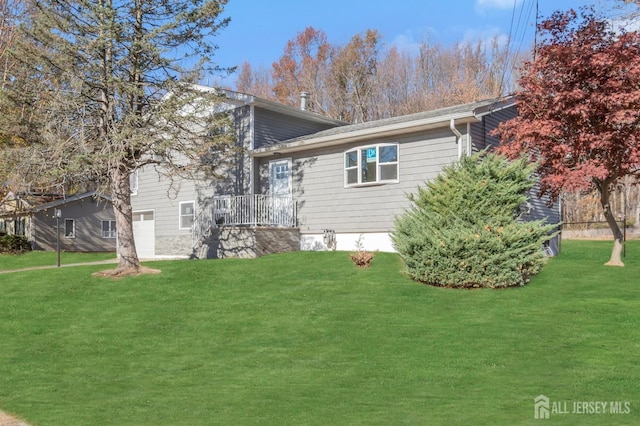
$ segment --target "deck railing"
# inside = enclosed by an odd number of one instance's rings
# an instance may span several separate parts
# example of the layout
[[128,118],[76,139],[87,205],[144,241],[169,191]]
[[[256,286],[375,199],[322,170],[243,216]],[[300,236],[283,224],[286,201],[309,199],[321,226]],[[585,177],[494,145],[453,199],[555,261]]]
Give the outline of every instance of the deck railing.
[[291,227],[295,227],[297,220],[297,210],[295,200],[290,196],[252,195],[242,195],[240,196],[215,196],[213,200],[213,219],[216,225],[272,226]]

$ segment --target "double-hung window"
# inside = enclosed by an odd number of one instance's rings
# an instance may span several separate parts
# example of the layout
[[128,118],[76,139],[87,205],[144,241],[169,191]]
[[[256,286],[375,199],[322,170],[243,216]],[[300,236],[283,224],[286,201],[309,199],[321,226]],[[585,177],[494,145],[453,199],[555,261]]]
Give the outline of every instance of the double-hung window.
[[179,229],[190,229],[195,221],[195,202],[191,201],[189,202],[181,202],[179,209],[180,214],[179,215]]
[[345,152],[345,186],[351,186],[390,183],[394,183],[398,182],[398,144],[380,144],[355,148]]
[[101,234],[102,238],[116,238],[116,221],[106,220],[102,222],[102,230]]

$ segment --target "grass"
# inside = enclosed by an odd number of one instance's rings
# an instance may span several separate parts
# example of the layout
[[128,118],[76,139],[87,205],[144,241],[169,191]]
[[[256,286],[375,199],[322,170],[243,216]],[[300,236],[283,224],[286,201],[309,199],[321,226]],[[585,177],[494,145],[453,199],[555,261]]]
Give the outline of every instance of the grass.
[[533,417],[533,399],[542,393],[554,401],[587,401],[630,401],[630,414],[551,414],[552,424],[638,424],[640,420],[640,241],[629,242],[625,268],[605,267],[611,243],[593,242],[565,242],[562,256],[552,260],[527,287],[505,290],[449,290],[415,284],[402,275],[398,256],[378,252],[370,269],[356,269],[345,252],[293,253],[248,260],[179,261],[155,262],[151,265],[164,271],[160,275],[132,277],[116,281],[93,278],[89,275],[105,266],[88,266],[0,275],[0,407],[38,425],[160,425],[259,424],[288,425],[363,424],[452,425],[539,424]]
[[[53,265],[57,265],[57,253],[49,251],[33,251],[22,255],[12,255],[4,254],[0,255],[0,271],[5,270],[11,270],[31,267],[35,267]],[[115,253],[88,253],[66,252],[61,252],[61,265],[80,263],[113,259],[116,257]]]

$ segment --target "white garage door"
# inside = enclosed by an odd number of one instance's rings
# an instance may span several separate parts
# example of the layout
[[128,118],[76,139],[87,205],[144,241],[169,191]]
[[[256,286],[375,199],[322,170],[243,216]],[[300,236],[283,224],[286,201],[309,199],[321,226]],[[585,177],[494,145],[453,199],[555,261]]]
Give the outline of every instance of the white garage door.
[[137,253],[139,258],[153,258],[155,255],[155,228],[154,211],[145,211],[141,212],[133,212],[133,229],[134,237]]

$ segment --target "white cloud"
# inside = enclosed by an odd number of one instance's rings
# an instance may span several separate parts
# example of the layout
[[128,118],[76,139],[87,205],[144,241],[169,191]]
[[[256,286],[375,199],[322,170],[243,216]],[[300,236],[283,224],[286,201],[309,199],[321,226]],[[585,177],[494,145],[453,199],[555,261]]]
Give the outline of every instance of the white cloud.
[[[514,0],[476,0],[476,8],[481,10],[493,8],[494,9],[512,9],[514,6]],[[516,5],[520,4],[523,0],[515,0]]]
[[487,27],[483,29],[467,29],[464,34],[462,41],[462,43],[474,44],[480,41],[485,45],[490,45],[493,40],[497,40],[498,44],[502,46],[506,45],[508,41],[508,35],[503,32],[497,27]]
[[428,40],[438,36],[434,28],[431,27],[418,31],[418,34],[411,30],[406,31],[403,33],[395,36],[389,43],[389,47],[395,47],[400,51],[415,54],[419,51],[422,44]]

